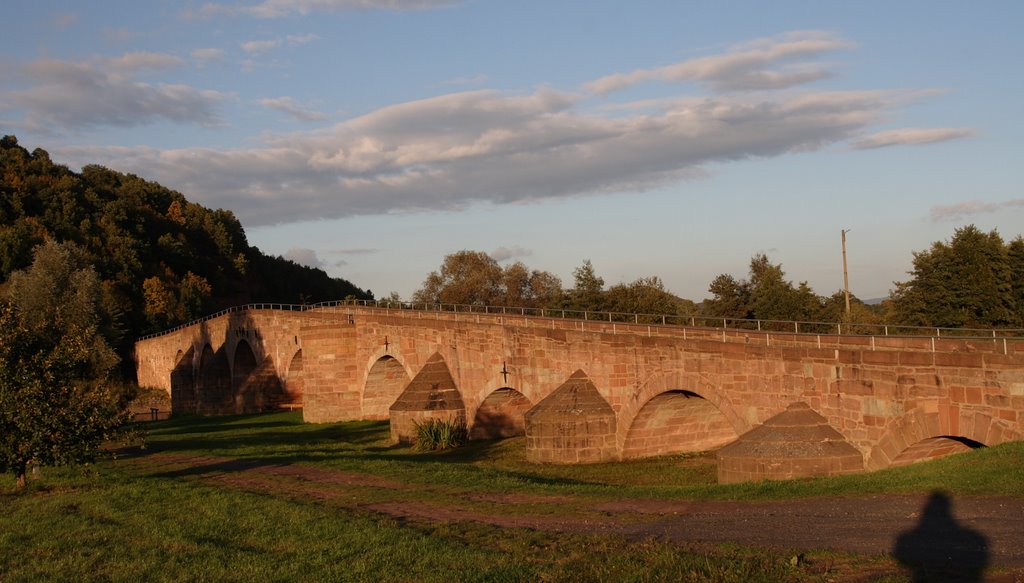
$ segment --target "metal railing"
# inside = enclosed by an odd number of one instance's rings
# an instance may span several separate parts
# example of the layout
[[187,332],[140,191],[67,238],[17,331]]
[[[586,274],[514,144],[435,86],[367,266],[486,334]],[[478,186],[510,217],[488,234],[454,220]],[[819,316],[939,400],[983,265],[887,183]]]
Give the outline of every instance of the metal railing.
[[567,319],[597,322],[667,326],[680,326],[761,332],[854,336],[899,336],[968,339],[1024,339],[1024,328],[955,328],[866,323],[851,323],[745,319],[690,315],[668,315],[562,309],[429,303],[381,300],[346,299],[310,304],[253,303],[229,308],[170,329],[140,337],[137,342],[164,335],[233,313],[256,310],[307,311],[349,306],[425,312],[441,312]]

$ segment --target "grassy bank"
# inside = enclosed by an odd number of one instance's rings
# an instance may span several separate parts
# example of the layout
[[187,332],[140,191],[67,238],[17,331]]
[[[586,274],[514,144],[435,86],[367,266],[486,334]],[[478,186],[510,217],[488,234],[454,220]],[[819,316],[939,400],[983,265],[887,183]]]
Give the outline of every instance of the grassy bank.
[[[598,503],[623,499],[760,499],[944,490],[957,494],[994,494],[1024,496],[1024,444],[1010,444],[902,469],[843,478],[728,486],[715,486],[713,459],[706,456],[675,456],[635,462],[577,467],[531,465],[523,461],[522,440],[476,443],[455,452],[423,453],[387,445],[387,423],[361,422],[324,425],[303,425],[297,413],[243,417],[179,418],[150,425],[144,452],[129,452],[87,468],[45,469],[26,492],[14,492],[12,475],[0,475],[0,581],[76,580],[230,581],[299,580],[362,581],[811,581],[864,569],[895,572],[890,560],[817,553],[798,560],[787,554],[728,546],[679,546],[655,540],[628,541],[618,536],[492,526],[466,521],[393,518],[374,509],[383,500],[413,508],[450,505],[515,515],[525,512],[555,521],[569,511],[584,515]],[[243,468],[318,468],[343,481],[310,485],[309,478],[280,472],[244,472]],[[524,497],[521,503],[495,504],[494,500],[511,494]]]

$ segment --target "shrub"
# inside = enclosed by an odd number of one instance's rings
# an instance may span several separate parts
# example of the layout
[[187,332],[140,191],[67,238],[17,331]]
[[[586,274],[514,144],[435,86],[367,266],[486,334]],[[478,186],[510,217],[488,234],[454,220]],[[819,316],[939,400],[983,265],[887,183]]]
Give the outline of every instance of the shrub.
[[468,430],[464,421],[452,418],[442,419],[433,418],[423,423],[414,422],[417,432],[417,440],[414,448],[420,451],[433,451],[454,448],[462,445],[468,440]]

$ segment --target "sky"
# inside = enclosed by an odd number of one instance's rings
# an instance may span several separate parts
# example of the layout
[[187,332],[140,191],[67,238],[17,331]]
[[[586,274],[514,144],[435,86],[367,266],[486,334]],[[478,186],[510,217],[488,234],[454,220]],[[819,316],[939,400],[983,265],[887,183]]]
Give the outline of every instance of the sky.
[[411,0],[33,1],[13,0],[5,6],[5,32],[0,37],[0,130],[72,169],[92,162],[159,182],[206,206],[232,210],[260,250],[324,269],[378,295],[410,296],[447,255],[464,249],[487,252],[503,265],[516,261],[556,274],[571,288],[573,270],[588,259],[609,286],[655,275],[676,295],[700,301],[718,273],[745,277],[751,256],[764,252],[795,283],[806,281],[822,296],[843,288],[841,231],[847,230],[850,290],[864,300],[883,297],[911,271],[913,255],[969,223],[1011,239],[1024,233],[1024,68],[1024,3],[1017,1],[805,1]]

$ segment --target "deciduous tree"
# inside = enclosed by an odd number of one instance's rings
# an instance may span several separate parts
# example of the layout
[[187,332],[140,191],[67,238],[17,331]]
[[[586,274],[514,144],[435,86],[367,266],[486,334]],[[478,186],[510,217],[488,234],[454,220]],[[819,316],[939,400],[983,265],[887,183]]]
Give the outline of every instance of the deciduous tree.
[[986,234],[973,225],[955,230],[953,237],[947,242],[934,242],[929,250],[914,253],[910,280],[897,283],[892,295],[894,315],[905,324],[948,327],[1020,325],[1021,313],[1015,297],[1020,284],[1014,281],[1015,261],[1020,251],[1006,245],[995,230]]
[[117,394],[108,388],[108,376],[118,359],[98,331],[100,288],[97,276],[91,268],[77,262],[74,248],[49,241],[36,250],[34,262],[28,270],[12,275],[10,300],[0,303],[0,471],[14,471],[20,486],[24,487],[28,464],[47,465],[91,461],[102,441],[109,438],[126,419],[127,414]]

